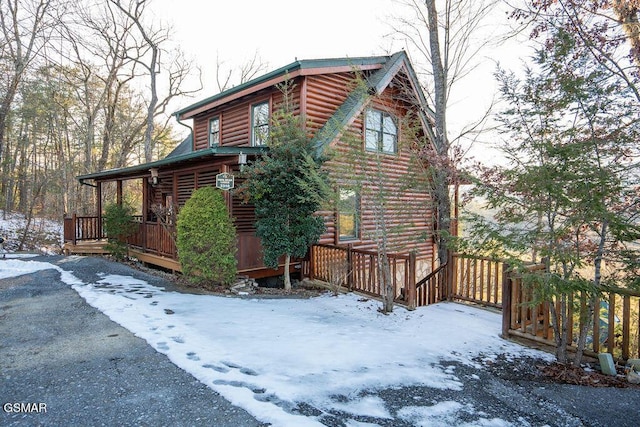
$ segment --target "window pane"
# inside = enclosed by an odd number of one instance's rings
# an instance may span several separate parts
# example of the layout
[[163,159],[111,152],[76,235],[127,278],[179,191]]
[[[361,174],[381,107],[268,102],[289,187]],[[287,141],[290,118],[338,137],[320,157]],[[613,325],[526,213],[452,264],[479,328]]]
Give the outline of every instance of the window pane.
[[210,146],[214,146],[219,145],[219,119],[215,118],[210,120],[210,133],[209,144]]
[[338,214],[339,240],[353,239],[358,237],[358,221],[357,196],[355,191],[351,190],[345,190],[341,189],[340,192]]
[[391,153],[395,153],[396,151],[396,139],[394,135],[390,135],[385,133],[383,136],[383,145],[382,149],[384,152]]
[[365,123],[365,149],[369,151],[376,151],[388,153],[397,153],[397,137],[398,129],[394,117],[390,114],[375,110],[368,110],[366,114]]
[[339,216],[340,232],[340,239],[356,238],[355,229],[355,215],[351,214],[345,214],[341,213]]
[[268,124],[269,114],[269,108],[268,103],[265,103],[254,106],[253,116],[254,126],[256,126]]
[[254,128],[253,141],[253,145],[258,146],[262,145],[266,145],[269,134],[269,129],[268,125],[263,125]]
[[370,110],[368,110],[366,116],[366,128],[378,131],[381,130],[381,113],[376,111]]
[[383,132],[388,134],[397,135],[397,129],[395,123],[395,122],[391,116],[387,115],[385,115],[383,119],[383,126],[384,124]]
[[378,150],[379,132],[371,130],[367,130],[366,133],[366,137],[365,146],[367,150],[371,150],[376,151]]
[[252,135],[252,145],[257,146],[266,144],[267,139],[269,132],[269,103],[264,103],[253,106],[252,111],[253,130]]

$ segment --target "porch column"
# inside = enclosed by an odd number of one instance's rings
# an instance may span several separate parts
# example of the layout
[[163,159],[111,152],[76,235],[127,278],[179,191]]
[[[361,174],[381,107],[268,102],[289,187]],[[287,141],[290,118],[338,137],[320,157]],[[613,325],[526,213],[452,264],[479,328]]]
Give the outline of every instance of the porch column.
[[149,184],[147,179],[144,176],[142,179],[143,188],[142,213],[142,220],[141,231],[142,246],[143,252],[147,252],[147,216],[150,209],[149,202]]
[[121,179],[118,179],[117,182],[117,192],[116,196],[117,198],[117,202],[118,206],[122,206],[123,196],[123,184]]
[[96,212],[98,219],[97,223],[98,229],[98,236],[100,239],[104,237],[102,222],[103,222],[102,213],[102,190],[101,192],[102,185],[102,181],[96,181],[96,193],[97,201],[96,206],[97,212]]

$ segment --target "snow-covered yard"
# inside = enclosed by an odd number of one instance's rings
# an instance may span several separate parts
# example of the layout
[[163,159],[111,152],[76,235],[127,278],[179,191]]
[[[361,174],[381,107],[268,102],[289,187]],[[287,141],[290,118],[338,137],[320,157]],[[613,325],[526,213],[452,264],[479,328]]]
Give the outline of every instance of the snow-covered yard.
[[[445,425],[454,420],[461,404],[446,400],[429,406],[418,406],[410,402],[401,410],[392,415],[381,399],[373,393],[363,395],[359,392],[411,385],[421,385],[438,389],[459,390],[464,386],[451,363],[456,362],[481,369],[477,358],[492,359],[503,353],[511,357],[530,356],[548,358],[546,354],[503,340],[499,337],[501,318],[498,313],[453,303],[442,303],[410,311],[400,308],[385,316],[376,311],[380,303],[352,294],[335,297],[328,295],[305,300],[289,299],[245,299],[170,292],[129,276],[112,275],[105,271],[98,283],[83,283],[66,270],[52,264],[20,258],[0,261],[0,279],[50,268],[59,270],[63,281],[69,284],[89,303],[166,355],[169,359],[238,406],[244,408],[259,420],[278,426],[313,426],[322,425],[314,415],[306,417],[289,410],[303,402],[322,411],[338,410],[355,416],[363,414],[383,419],[400,418],[414,425]],[[477,413],[478,425],[509,425],[503,419],[483,419],[482,413]],[[349,422],[349,426],[369,425],[355,420]]]
[[45,254],[51,254],[60,253],[61,248],[62,222],[48,220],[41,218],[33,218],[28,225],[28,229],[25,236],[25,228],[27,228],[27,220],[23,215],[16,213],[0,211],[0,237],[5,240],[1,252],[13,252],[19,249],[19,242],[24,239],[22,250],[27,251],[33,251]]

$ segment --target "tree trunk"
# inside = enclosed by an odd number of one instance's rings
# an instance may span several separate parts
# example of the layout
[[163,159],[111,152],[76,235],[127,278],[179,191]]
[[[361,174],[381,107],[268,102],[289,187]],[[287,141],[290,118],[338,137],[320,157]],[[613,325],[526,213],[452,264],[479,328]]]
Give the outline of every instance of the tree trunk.
[[548,302],[551,313],[551,318],[554,337],[556,344],[556,360],[562,364],[566,364],[567,360],[566,335],[565,334],[566,330],[565,323],[566,316],[564,310],[565,305],[560,296],[561,301],[558,305],[560,306],[560,313],[557,309],[556,303],[552,298]]
[[580,366],[586,345],[587,337],[589,329],[591,328],[594,310],[595,305],[593,297],[588,296],[587,299],[586,308],[586,312],[581,312],[580,320],[580,327],[579,336],[577,344],[577,348],[575,356],[573,362],[573,366],[578,367]]
[[[447,97],[447,77],[442,59],[438,28],[438,14],[435,0],[425,0],[428,16],[429,48],[434,81],[435,98],[435,151],[440,160],[448,159],[449,154],[449,145],[447,136],[446,121]],[[438,228],[436,237],[438,246],[438,257],[439,265],[443,265],[447,262],[449,250],[448,245],[450,233],[451,202],[449,192],[450,172],[443,167],[435,171],[434,182],[434,194],[438,216],[437,221]],[[448,161],[439,161],[438,165],[447,165]]]
[[[576,354],[572,364],[577,367],[580,366],[586,344],[587,334],[593,323],[595,310],[599,310],[595,303],[595,299],[593,295],[587,295],[586,313],[581,313],[581,323],[580,334],[578,340]],[[593,282],[594,288],[594,292],[598,292],[600,286],[602,271],[602,263],[608,229],[608,219],[603,219],[601,225],[599,232],[600,239],[594,262],[594,278]]]
[[285,263],[283,276],[284,280],[284,287],[285,291],[289,292],[292,288],[290,274],[289,269],[290,271],[290,262],[291,258],[290,254],[286,254],[285,257]]
[[385,250],[384,254],[379,252],[378,259],[378,271],[382,289],[383,305],[382,313],[387,314],[393,312],[394,304],[393,281],[392,283],[389,261]]

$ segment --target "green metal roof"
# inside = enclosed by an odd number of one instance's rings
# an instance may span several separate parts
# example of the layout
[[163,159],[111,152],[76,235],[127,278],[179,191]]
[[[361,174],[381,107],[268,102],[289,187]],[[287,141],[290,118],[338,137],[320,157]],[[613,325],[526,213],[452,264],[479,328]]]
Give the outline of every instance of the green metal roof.
[[319,68],[344,67],[352,67],[356,68],[366,66],[379,64],[387,60],[388,56],[376,56],[372,57],[340,58],[305,60],[297,60],[287,65],[244,83],[188,106],[175,112],[174,116],[178,117],[184,114],[213,102],[217,101],[254,86],[280,76],[284,76],[295,71],[299,70]]
[[149,169],[172,165],[179,163],[208,157],[223,156],[236,156],[241,153],[252,155],[261,154],[268,151],[268,147],[246,147],[224,146],[220,146],[192,151],[187,153],[169,157],[159,160],[134,166],[112,169],[79,176],[76,178],[81,182],[87,180],[104,179],[116,176],[125,178],[128,177],[134,177],[146,174]]

